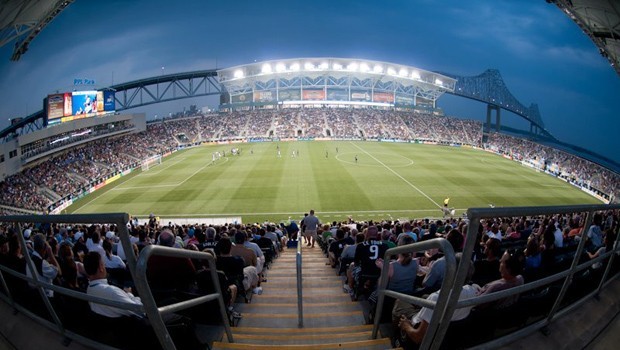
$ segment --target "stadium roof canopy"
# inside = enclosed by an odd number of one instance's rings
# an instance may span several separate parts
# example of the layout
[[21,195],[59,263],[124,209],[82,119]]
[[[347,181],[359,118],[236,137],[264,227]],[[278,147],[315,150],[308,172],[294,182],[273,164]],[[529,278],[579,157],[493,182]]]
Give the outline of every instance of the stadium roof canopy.
[[68,6],[75,0],[0,0],[0,48],[16,39],[15,46],[11,60],[16,61],[27,51],[30,43],[43,29],[48,24]]
[[327,94],[319,100],[330,101],[330,89],[338,93],[337,99],[341,99],[340,92],[347,91],[352,94],[347,98],[353,101],[356,89],[371,93],[365,99],[370,105],[386,93],[391,94],[383,102],[393,102],[399,96],[417,97],[434,102],[445,92],[453,92],[457,81],[449,76],[406,65],[361,59],[317,57],[313,58],[299,58],[258,62],[218,70],[218,78],[220,82],[231,95],[237,95],[260,91],[291,89],[327,89]]
[[598,48],[601,55],[609,60],[611,65],[618,75],[620,75],[620,2],[617,0],[547,0],[547,2],[555,4],[585,32]]

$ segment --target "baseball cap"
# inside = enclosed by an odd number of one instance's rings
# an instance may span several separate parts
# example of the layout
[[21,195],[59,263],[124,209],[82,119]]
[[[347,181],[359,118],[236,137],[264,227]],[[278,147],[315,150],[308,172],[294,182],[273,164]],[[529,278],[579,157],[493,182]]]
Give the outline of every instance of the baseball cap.
[[83,238],[83,232],[76,232],[74,235],[74,240],[76,241],[80,239],[82,236]]
[[115,237],[115,233],[111,231],[108,231],[105,236],[108,239],[113,239]]

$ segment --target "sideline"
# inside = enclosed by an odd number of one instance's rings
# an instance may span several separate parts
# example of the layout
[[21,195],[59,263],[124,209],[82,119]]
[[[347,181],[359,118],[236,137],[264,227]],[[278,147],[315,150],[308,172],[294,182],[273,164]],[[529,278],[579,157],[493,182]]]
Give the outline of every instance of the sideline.
[[[162,188],[169,187],[176,187],[184,183],[199,172],[207,167],[212,164],[212,162],[203,166],[179,183],[175,184],[171,184],[152,186],[143,186],[125,187],[121,187],[124,183],[119,186],[115,187],[104,193],[100,196],[96,197],[89,201],[73,212],[73,214],[79,213],[82,209],[86,208],[93,202],[100,199],[107,194],[119,190],[144,189]],[[144,174],[142,172],[134,177],[126,181],[128,182]],[[212,166],[217,166],[226,162],[221,162],[223,163],[218,163]],[[227,163],[229,158],[224,158]]]
[[[187,177],[183,181],[173,184],[167,184],[151,186],[145,186],[123,187],[119,186],[109,190],[112,191],[122,190],[143,189],[163,188],[170,187],[176,187],[181,185],[201,171],[211,165],[216,166],[226,163],[230,159],[224,158],[225,162],[219,162],[214,164],[213,162],[208,163],[200,168],[196,171]],[[135,177],[143,175],[142,173]]]

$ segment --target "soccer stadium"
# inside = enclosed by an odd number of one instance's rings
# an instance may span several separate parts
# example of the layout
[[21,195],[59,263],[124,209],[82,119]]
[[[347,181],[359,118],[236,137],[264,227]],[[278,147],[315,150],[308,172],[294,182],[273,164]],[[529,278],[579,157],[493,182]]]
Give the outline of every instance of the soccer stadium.
[[[14,120],[0,134],[0,247],[0,304],[5,324],[0,329],[7,348],[214,349],[439,349],[545,347],[584,348],[609,347],[594,340],[612,326],[620,308],[619,292],[620,168],[614,160],[557,140],[547,129],[537,105],[520,103],[495,68],[471,77],[398,63],[361,58],[301,57],[259,61],[223,68],[166,74],[158,75],[97,88],[81,80],[82,89],[59,91],[40,97],[44,109]],[[210,97],[220,102],[215,110],[192,107],[154,120],[139,109],[197,97]],[[485,121],[447,114],[437,103],[446,96],[473,101],[486,107]],[[37,34],[74,1],[60,1],[53,8],[38,12],[40,26],[16,45],[12,60],[19,60]],[[583,28],[579,6],[556,4]],[[509,112],[529,127],[520,131],[502,124]],[[587,312],[593,323],[577,328],[571,318],[582,319]],[[36,331],[37,337],[24,336],[26,329]],[[614,51],[593,38],[600,49]]]

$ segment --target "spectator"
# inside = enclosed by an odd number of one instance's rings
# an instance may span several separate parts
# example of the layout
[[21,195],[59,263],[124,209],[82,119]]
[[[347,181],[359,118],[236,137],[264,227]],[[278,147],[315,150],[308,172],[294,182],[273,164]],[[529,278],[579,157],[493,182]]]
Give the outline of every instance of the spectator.
[[[34,235],[33,242],[33,251],[31,255],[32,262],[37,270],[39,279],[42,282],[53,284],[55,279],[61,274],[60,266],[49,244],[46,240],[44,235],[40,233]],[[45,289],[47,296],[52,297],[54,296],[54,292],[49,289]],[[27,276],[33,278],[29,268],[27,270]]]
[[[397,346],[406,347],[408,343],[417,345],[421,344],[423,340],[433,316],[433,310],[425,307],[420,309],[408,304],[397,301],[393,311],[394,315],[398,317],[398,328],[403,336],[399,338]],[[461,290],[458,300],[470,299],[476,296],[480,288],[476,285],[465,284]],[[472,307],[466,307],[455,310],[452,316],[451,321],[463,320],[469,316]],[[432,301],[436,303],[438,299],[440,291],[436,291],[428,296],[427,300]],[[468,264],[469,267],[467,281],[471,278],[474,269],[472,265]],[[457,264],[461,262],[460,254],[457,254]]]
[[[507,250],[500,260],[500,270],[501,278],[485,285],[481,289],[479,295],[485,295],[522,285],[525,283],[521,274],[523,267],[521,260],[522,256],[518,250],[511,251]],[[516,303],[519,297],[518,295],[514,295],[498,300],[492,303],[480,305],[476,308],[481,309],[491,307],[497,310],[504,309]]]

